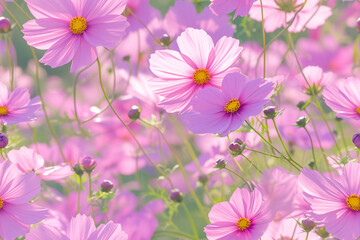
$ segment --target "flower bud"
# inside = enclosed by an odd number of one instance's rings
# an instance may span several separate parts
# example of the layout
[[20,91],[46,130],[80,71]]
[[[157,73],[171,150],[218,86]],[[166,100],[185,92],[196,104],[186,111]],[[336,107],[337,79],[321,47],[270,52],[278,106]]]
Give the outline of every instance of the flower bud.
[[304,116],[300,117],[299,117],[297,121],[296,122],[296,123],[298,127],[305,127],[308,122],[307,118]]
[[80,160],[80,163],[84,171],[88,173],[91,173],[96,166],[97,163],[96,162],[93,158],[89,156],[85,156],[84,158]]
[[320,228],[315,231],[320,237],[324,239],[328,237],[329,237],[329,233],[325,230],[325,227],[321,227],[323,228]]
[[4,17],[0,17],[0,33],[8,33],[11,29],[11,24],[10,20]]
[[178,189],[172,189],[170,195],[170,199],[175,202],[179,203],[182,202],[183,198],[183,196],[182,192]]
[[303,228],[305,232],[310,232],[313,228],[314,230],[315,224],[315,222],[307,218],[305,220],[304,218],[301,222],[302,228]]
[[223,158],[218,159],[216,162],[216,164],[215,168],[217,168],[221,169],[225,168],[227,163],[225,159]]
[[200,174],[198,178],[198,180],[201,184],[206,185],[208,181],[208,176],[205,174]]
[[265,116],[265,118],[270,119],[272,119],[276,117],[277,116],[276,107],[274,106],[270,106],[266,107],[263,111],[263,112]]
[[8,140],[7,136],[3,133],[0,133],[0,149],[1,149],[5,148],[8,144]]
[[163,34],[161,38],[160,39],[160,44],[163,46],[169,46],[171,43],[171,39],[167,34]]
[[301,111],[305,110],[305,109],[307,105],[306,106],[307,103],[303,101],[301,101],[296,105],[299,110]]
[[130,119],[135,121],[135,120],[139,119],[141,110],[138,106],[134,105],[133,105],[129,111],[128,114],[128,116]]
[[126,62],[128,62],[130,60],[130,56],[129,55],[125,55],[127,56],[124,56],[122,60]]
[[243,141],[241,139],[237,138],[236,137],[235,141],[230,143],[228,147],[229,151],[229,152],[233,158],[234,157],[235,157],[241,154],[242,154],[243,150],[245,149],[245,145]]
[[79,176],[81,177],[82,176],[84,172],[79,163],[76,163],[73,167],[74,172]]
[[108,193],[109,192],[113,189],[113,184],[112,182],[108,180],[104,180],[101,184],[101,191],[104,192]]
[[357,133],[353,135],[352,140],[352,141],[357,148],[360,148],[360,133]]

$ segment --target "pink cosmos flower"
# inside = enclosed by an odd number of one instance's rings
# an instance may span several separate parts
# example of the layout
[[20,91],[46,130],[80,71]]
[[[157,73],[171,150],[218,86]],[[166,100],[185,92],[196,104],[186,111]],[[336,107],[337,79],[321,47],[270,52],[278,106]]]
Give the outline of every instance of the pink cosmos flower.
[[44,166],[45,162],[42,156],[38,154],[33,150],[22,146],[19,150],[12,150],[8,153],[8,157],[11,162],[16,165],[21,172],[26,173],[33,171],[43,180],[55,180],[62,179],[66,177],[74,174],[73,170],[69,165],[65,164],[49,167]]
[[336,116],[340,118],[349,119],[355,119],[360,120],[360,80],[352,77],[344,79],[327,86],[323,91],[323,96],[326,103],[331,109],[337,113]]
[[223,136],[225,136],[231,131],[237,130],[248,117],[258,115],[265,104],[269,102],[269,98],[273,90],[273,83],[267,82],[261,78],[249,81],[244,75],[237,73],[231,73],[224,78],[221,90],[211,87],[200,90],[191,103],[192,109],[183,113],[182,118],[190,130],[195,133],[219,133]]
[[38,97],[30,99],[30,95],[28,90],[20,88],[16,88],[13,92],[9,92],[7,86],[0,82],[0,121],[7,125],[14,124],[22,122],[29,122],[37,118],[35,114],[41,107],[41,103]]
[[241,189],[237,188],[231,197],[229,202],[222,202],[214,205],[209,213],[209,217],[211,224],[207,225],[204,230],[209,240],[242,239],[246,240],[255,239],[259,239],[265,231],[272,218],[268,207],[263,201],[261,193],[259,190],[255,189],[251,192],[246,189]]
[[244,17],[245,16],[249,13],[249,11],[253,4],[256,0],[211,0],[210,8],[215,15],[223,15],[231,12],[235,10],[234,19],[238,16]]
[[360,228],[358,227],[360,222],[360,179],[359,175],[360,169],[360,163],[350,162],[344,167],[343,174],[338,179],[334,179],[323,176],[318,171],[310,170],[306,168],[302,170],[298,180],[300,191],[305,201],[309,203],[312,210],[309,214],[317,221],[325,225],[328,232],[332,234],[337,238],[342,239],[357,239],[360,235]]
[[96,60],[97,56],[96,46],[102,46],[111,49],[116,46],[128,24],[125,17],[121,15],[125,8],[126,0],[113,1],[101,0],[25,0],[30,10],[36,19],[29,21],[23,25],[24,38],[30,46],[43,50],[48,50],[39,61],[54,68],[66,64],[72,60],[71,73],[84,66],[88,66]]
[[159,50],[152,54],[150,60],[150,69],[158,78],[152,79],[151,86],[156,94],[161,97],[159,106],[164,108],[168,112],[177,112],[182,111],[187,108],[191,100],[200,89],[208,87],[220,87],[225,74],[239,71],[239,68],[234,66],[237,62],[240,56],[242,49],[239,45],[239,41],[230,37],[222,37],[215,46],[211,38],[205,31],[191,28],[187,28],[177,39],[177,42],[180,52],[172,50]]
[[323,68],[321,68],[317,66],[307,66],[307,67],[303,69],[303,71],[309,84],[309,85],[306,82],[303,77],[301,73],[296,76],[296,79],[300,82],[304,89],[306,93],[306,94],[311,95],[312,93],[311,88],[310,90],[309,86],[310,85],[314,92],[316,94],[320,93],[326,84],[333,80],[334,76],[331,72],[328,72],[324,73],[322,69]]
[[17,236],[24,235],[29,229],[31,224],[37,223],[45,218],[48,212],[44,209],[29,203],[40,191],[40,180],[34,173],[22,174],[16,167],[16,166],[7,161],[0,163],[0,236],[5,240],[14,240]]
[[[263,0],[264,22],[264,27],[267,32],[272,32],[281,27],[286,27],[289,21],[294,17],[296,12],[301,8],[305,1],[306,0],[283,0],[279,1],[275,0]],[[299,32],[305,29],[315,29],[325,23],[326,19],[332,14],[331,8],[327,6],[319,6],[320,0],[314,0],[310,1],[307,1],[304,8],[301,10],[288,30],[291,32]],[[249,14],[251,18],[257,21],[262,21],[261,8],[260,2],[256,1],[250,11]]]
[[26,234],[26,239],[31,240],[42,240],[55,239],[68,240],[72,239],[81,240],[127,240],[128,238],[127,234],[121,229],[121,225],[110,221],[106,224],[101,224],[97,229],[92,218],[85,215],[78,214],[77,216],[72,218],[69,226],[67,230],[65,236],[64,232],[50,225],[43,224],[36,228],[31,229],[30,233]]

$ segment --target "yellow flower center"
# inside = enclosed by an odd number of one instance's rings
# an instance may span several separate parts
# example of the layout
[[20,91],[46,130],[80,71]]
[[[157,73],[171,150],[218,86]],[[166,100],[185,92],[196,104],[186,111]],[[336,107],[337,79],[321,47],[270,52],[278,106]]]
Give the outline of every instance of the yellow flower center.
[[243,231],[249,228],[251,224],[251,221],[249,219],[245,218],[240,218],[237,222],[236,224],[239,230]]
[[0,116],[4,116],[8,114],[8,110],[7,107],[3,106],[1,106],[0,109]]
[[238,111],[241,105],[239,101],[236,99],[232,99],[228,101],[225,106],[224,109],[227,113],[234,113]]
[[193,77],[194,83],[195,83],[200,86],[205,84],[209,82],[211,77],[207,69],[198,69],[194,72]]
[[74,35],[75,34],[78,35],[78,34],[82,34],[87,28],[87,23],[85,18],[79,17],[73,17],[70,23],[70,29]]
[[4,203],[1,197],[0,198],[0,210],[3,208],[4,204]]
[[360,116],[360,108],[359,106],[356,110],[356,111]]
[[346,203],[349,209],[356,211],[359,211],[360,209],[360,197],[358,195],[352,194],[346,198]]

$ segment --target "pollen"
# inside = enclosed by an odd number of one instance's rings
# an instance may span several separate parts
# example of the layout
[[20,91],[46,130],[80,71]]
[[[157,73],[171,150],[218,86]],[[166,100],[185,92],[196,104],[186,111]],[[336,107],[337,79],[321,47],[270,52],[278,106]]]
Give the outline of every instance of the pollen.
[[251,224],[251,221],[249,219],[245,218],[241,218],[237,221],[236,225],[240,231],[243,231],[249,228]]
[[71,21],[69,27],[73,34],[78,35],[83,33],[87,28],[87,23],[85,18],[79,17],[73,17]]
[[198,69],[194,72],[193,77],[194,83],[195,83],[200,86],[201,86],[209,82],[211,77],[207,69]]
[[356,111],[360,116],[360,108],[359,106],[356,110]]
[[4,203],[1,197],[0,198],[0,210],[3,208],[4,204]]
[[234,113],[238,111],[241,105],[239,101],[236,99],[232,99],[228,101],[225,106],[224,109],[227,113]]
[[6,116],[8,114],[8,110],[7,107],[3,106],[1,106],[0,109],[0,116]]
[[346,203],[349,209],[353,210],[354,211],[359,211],[360,209],[360,197],[358,195],[352,194],[346,198]]

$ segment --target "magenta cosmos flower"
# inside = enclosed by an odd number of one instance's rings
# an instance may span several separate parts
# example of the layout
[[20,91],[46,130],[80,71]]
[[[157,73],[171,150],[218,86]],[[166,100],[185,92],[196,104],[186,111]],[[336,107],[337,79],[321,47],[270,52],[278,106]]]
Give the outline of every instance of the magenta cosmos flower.
[[256,0],[211,0],[210,8],[212,12],[216,15],[223,15],[231,12],[235,10],[234,19],[238,16],[244,17],[245,16],[249,13],[249,11],[253,4]]
[[269,102],[269,98],[273,91],[273,83],[265,81],[261,78],[249,81],[245,76],[239,73],[231,73],[226,76],[222,84],[221,90],[213,87],[202,89],[191,102],[191,108],[182,114],[182,118],[190,130],[195,133],[219,133],[223,136],[225,136],[231,131],[237,130],[248,117],[256,115],[260,113],[264,105]]
[[29,203],[40,191],[40,179],[33,173],[31,173],[24,175],[12,164],[8,161],[0,163],[0,236],[5,240],[12,240],[21,235],[24,235],[29,229],[31,224],[37,223],[45,218],[47,214],[46,210]]
[[298,180],[300,191],[305,201],[310,205],[312,210],[309,213],[317,222],[325,225],[328,232],[332,234],[337,238],[342,239],[358,239],[360,236],[360,227],[359,229],[360,220],[360,163],[350,162],[345,167],[342,176],[336,178],[337,180],[325,177],[315,170],[310,170],[306,168],[302,170]]
[[88,66],[96,60],[97,56],[96,46],[102,46],[111,49],[116,46],[128,24],[125,17],[121,15],[125,8],[127,0],[110,1],[108,0],[25,0],[31,12],[37,18],[29,21],[23,25],[24,38],[30,46],[43,50],[47,50],[43,57],[39,61],[54,68],[66,64],[72,60],[71,73],[84,66]]
[[43,224],[36,228],[31,229],[30,233],[26,235],[26,240],[47,240],[51,239],[68,240],[127,240],[128,238],[127,234],[121,229],[121,225],[110,221],[106,224],[101,224],[97,229],[92,218],[85,215],[78,214],[77,216],[72,218],[69,226],[67,230],[65,236],[64,232],[55,227],[51,225]]
[[[268,32],[272,32],[281,27],[286,27],[289,21],[294,17],[296,12],[301,8],[305,1],[306,0],[263,0],[264,24],[265,30]],[[332,13],[331,8],[327,6],[319,5],[322,0],[310,0],[312,1],[307,1],[304,7],[298,14],[295,19],[293,23],[288,30],[291,32],[298,32],[302,31],[306,29],[315,29],[324,24],[326,20]],[[260,1],[256,1],[250,11],[249,14],[251,18],[257,21],[262,21],[261,6]]]
[[37,118],[35,114],[41,107],[41,103],[38,97],[30,99],[30,95],[28,89],[16,88],[13,92],[9,92],[7,86],[0,82],[0,121],[7,125],[14,124],[22,122],[29,122]]
[[350,78],[337,81],[326,87],[323,91],[323,96],[326,103],[331,109],[337,113],[336,116],[340,118],[349,119],[355,119],[360,120],[360,80],[355,78]]
[[272,216],[267,205],[263,201],[262,196],[259,190],[255,189],[251,193],[246,189],[241,189],[237,188],[231,197],[229,202],[222,202],[214,205],[209,213],[209,217],[211,224],[207,225],[204,230],[209,240],[227,240],[234,239],[253,240],[258,239],[262,236],[271,220]]
[[234,66],[237,62],[240,56],[242,49],[239,45],[239,41],[230,37],[222,37],[215,46],[210,36],[204,31],[191,28],[187,28],[177,39],[177,42],[180,52],[172,50],[159,50],[152,54],[150,60],[150,69],[158,78],[152,79],[150,83],[155,93],[161,97],[160,101],[158,105],[163,108],[168,112],[178,112],[184,110],[192,99],[200,89],[207,87],[217,87],[221,86],[222,81],[226,74],[233,72],[238,72],[239,68]]

